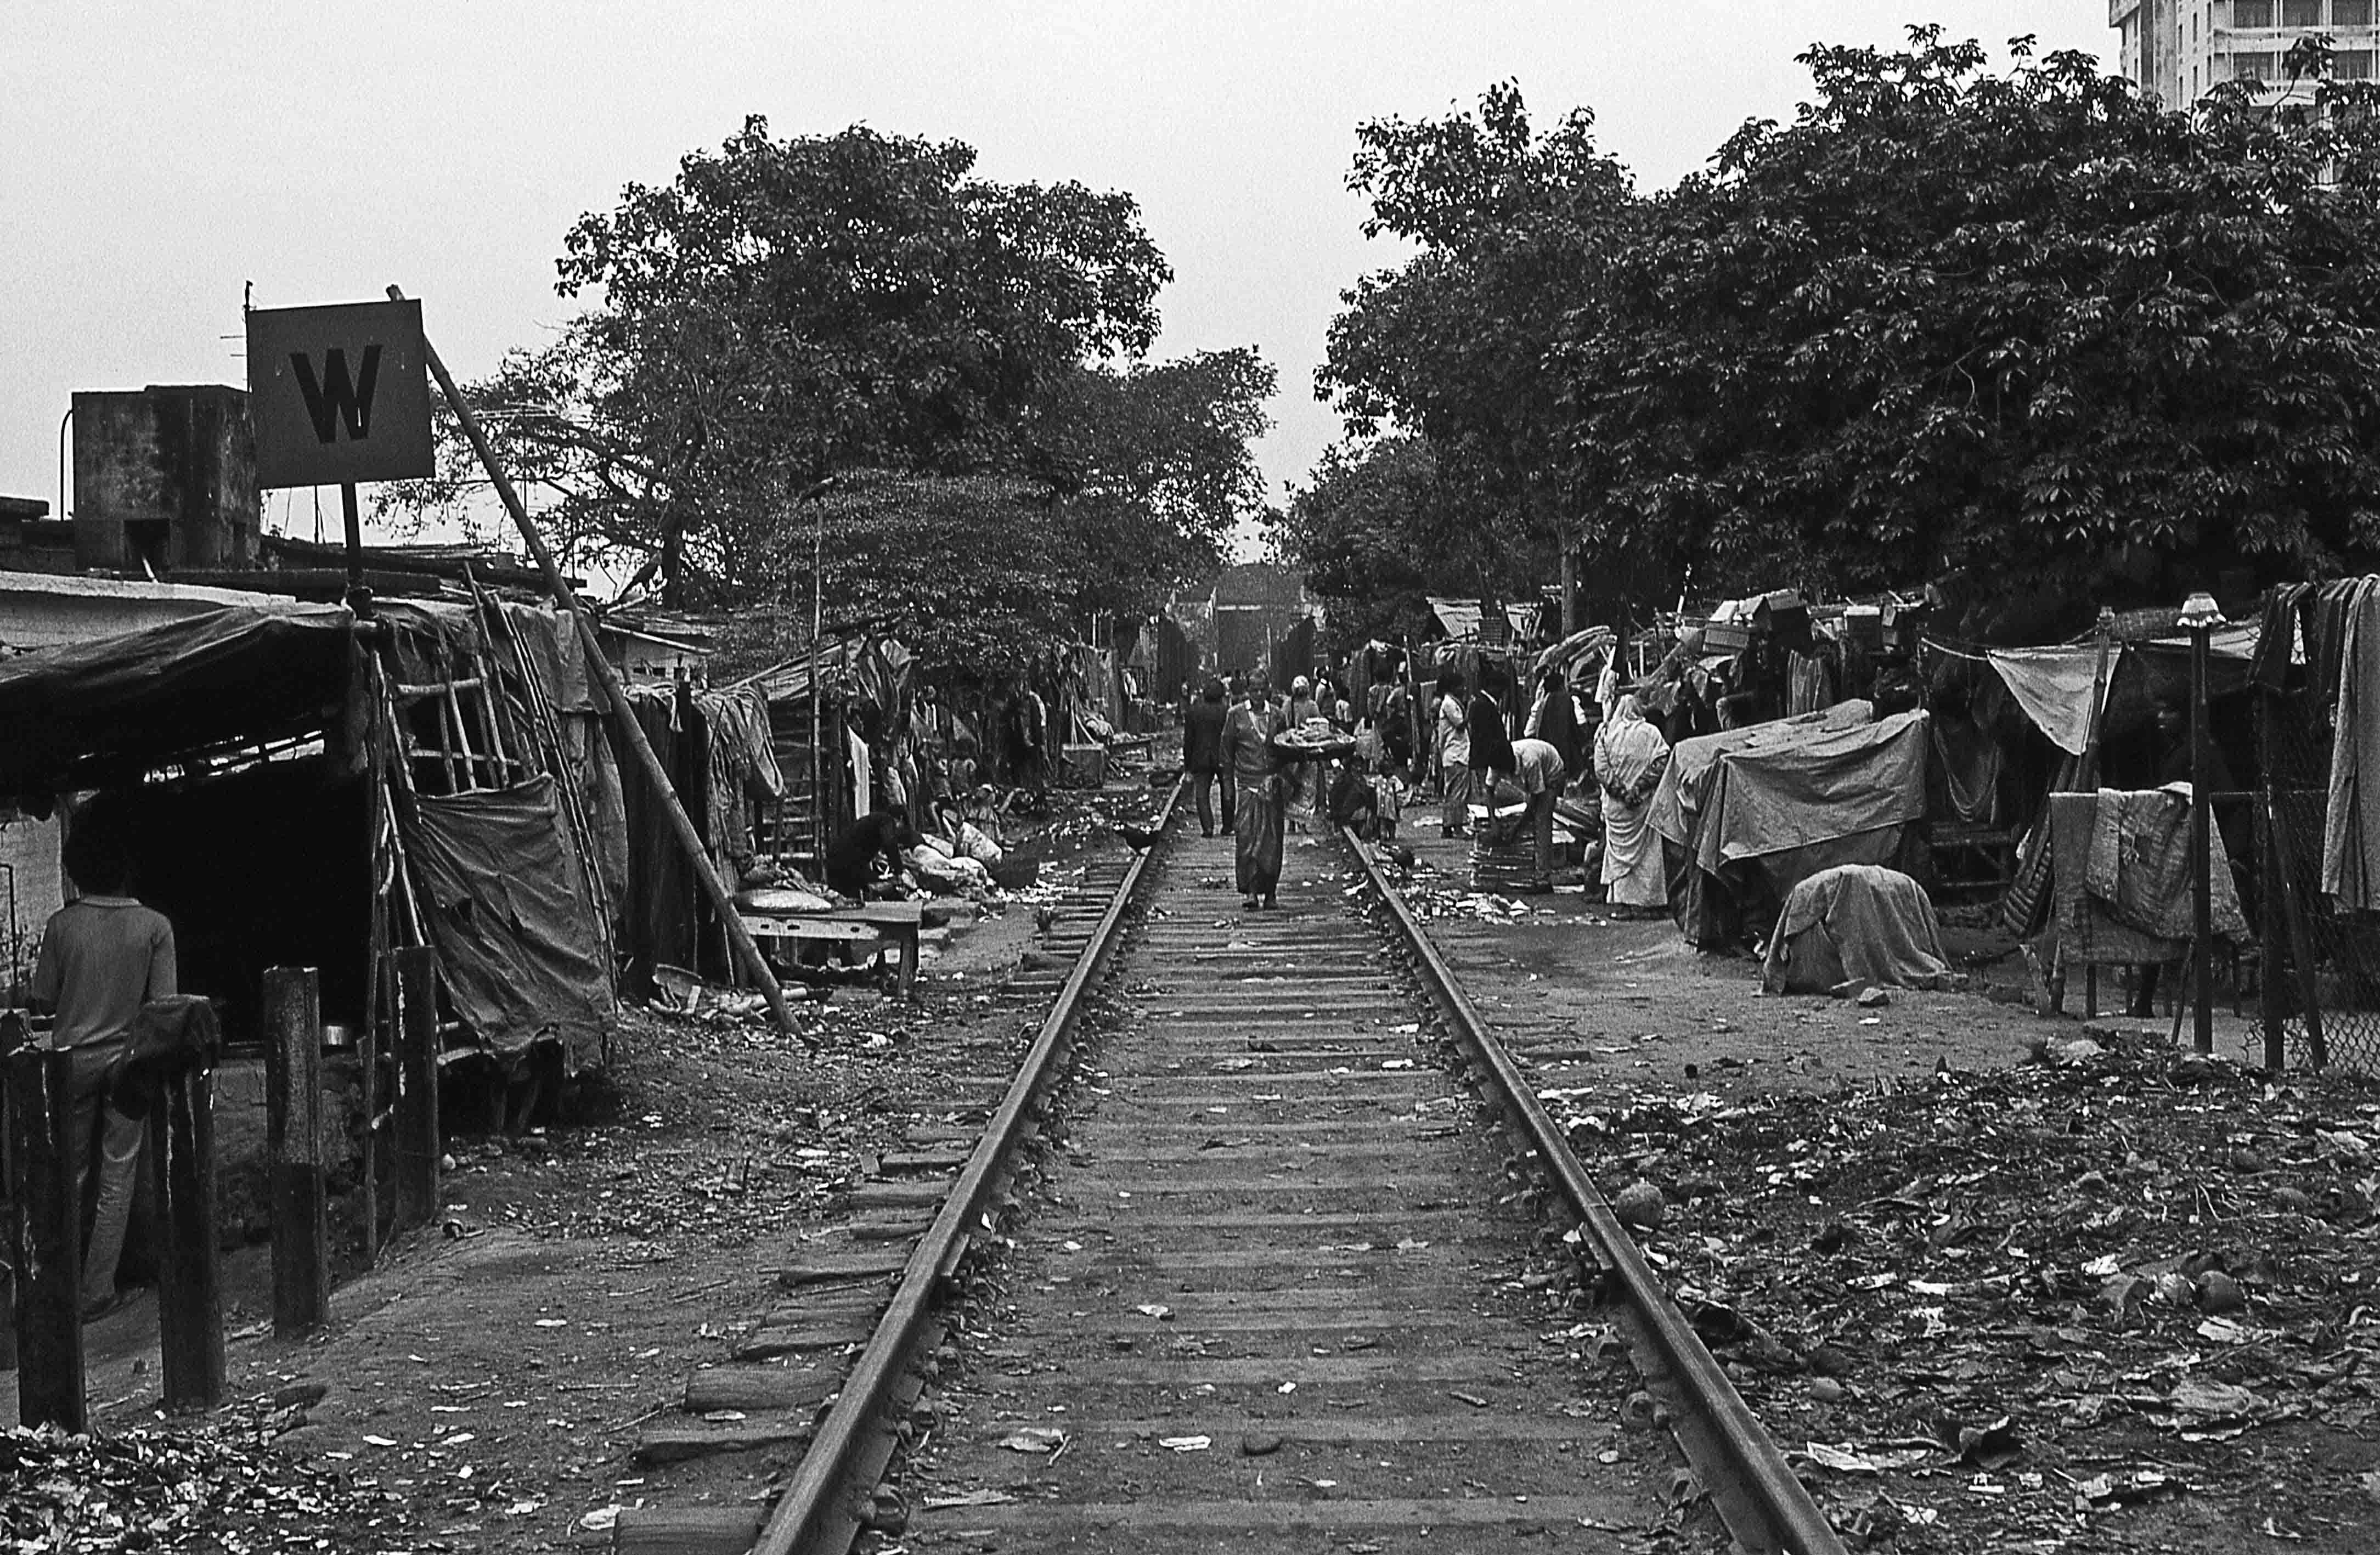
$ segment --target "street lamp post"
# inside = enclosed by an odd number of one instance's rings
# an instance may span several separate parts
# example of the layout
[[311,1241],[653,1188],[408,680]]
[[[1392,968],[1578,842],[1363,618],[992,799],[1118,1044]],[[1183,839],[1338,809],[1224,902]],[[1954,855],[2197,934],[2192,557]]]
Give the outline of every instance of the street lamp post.
[[2180,622],[2192,634],[2191,774],[2192,789],[2191,841],[2193,893],[2193,935],[2192,942],[2192,984],[2194,1000],[2193,1051],[2200,1055],[2213,1052],[2213,1010],[2210,967],[2212,881],[2211,844],[2211,798],[2206,784],[2207,694],[2211,630],[2223,617],[2214,599],[2204,591],[2192,592],[2182,607]]

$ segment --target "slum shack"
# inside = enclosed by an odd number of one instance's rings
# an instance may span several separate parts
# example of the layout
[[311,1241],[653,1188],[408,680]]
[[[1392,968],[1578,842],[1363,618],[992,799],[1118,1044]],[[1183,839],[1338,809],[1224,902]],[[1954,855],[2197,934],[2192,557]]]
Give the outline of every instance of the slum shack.
[[[615,1010],[604,857],[616,850],[617,783],[571,636],[552,611],[476,596],[470,601],[393,601],[366,621],[342,606],[232,607],[0,662],[0,793],[30,813],[76,814],[103,800],[130,840],[138,893],[176,927],[181,990],[213,1002],[234,1058],[263,1039],[265,970],[284,966],[318,968],[324,1038],[349,1080],[350,1164],[370,1194],[382,1164],[369,1126],[391,1092],[398,1055],[394,958],[411,948],[428,953],[437,971],[436,1065],[474,1122],[522,1121],[570,1071],[601,1056]],[[242,1087],[219,1085],[228,1220],[241,1198]]]

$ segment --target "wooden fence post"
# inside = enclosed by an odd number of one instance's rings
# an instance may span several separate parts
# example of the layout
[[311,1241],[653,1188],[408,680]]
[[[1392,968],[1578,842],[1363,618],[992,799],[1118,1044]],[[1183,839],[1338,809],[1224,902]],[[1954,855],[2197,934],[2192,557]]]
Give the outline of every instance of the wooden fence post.
[[18,1388],[19,1422],[26,1427],[55,1425],[72,1434],[86,1430],[85,1365],[80,1302],[80,1203],[73,1165],[70,1095],[73,1053],[23,1047],[8,1057],[8,1098],[13,1148],[11,1194],[15,1203],[14,1264],[17,1282]]
[[438,1209],[441,1144],[438,1091],[440,1036],[437,1010],[435,952],[428,947],[404,947],[394,951],[397,1012],[394,1027],[397,1060],[396,1092],[392,1113],[395,1173],[395,1222],[398,1226],[424,1224],[434,1219]]
[[193,1063],[176,1065],[159,1079],[151,1110],[152,1177],[164,1245],[158,1275],[163,1403],[168,1412],[212,1410],[221,1403],[226,1381],[216,1233],[217,1185],[213,1153],[211,1068]]
[[271,1198],[274,1330],[278,1337],[298,1337],[328,1323],[330,1285],[327,1201],[321,1124],[321,1023],[318,970],[310,967],[272,967],[263,974],[263,1000],[267,1068],[267,1143]]

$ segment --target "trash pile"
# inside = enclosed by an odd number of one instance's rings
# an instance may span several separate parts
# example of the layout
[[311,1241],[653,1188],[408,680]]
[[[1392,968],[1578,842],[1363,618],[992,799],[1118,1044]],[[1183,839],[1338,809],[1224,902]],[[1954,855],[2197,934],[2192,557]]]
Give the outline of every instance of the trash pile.
[[502,1225],[541,1238],[626,1237],[648,1243],[645,1257],[702,1245],[737,1248],[782,1235],[787,1225],[823,1213],[835,1191],[860,1172],[865,1157],[896,1148],[919,1099],[943,1091],[945,1069],[969,1062],[936,1052],[923,1035],[982,1019],[989,999],[930,995],[918,1006],[889,1002],[797,1007],[808,1040],[790,1044],[761,1018],[719,1025],[630,1011],[615,1041],[618,1084],[601,1125],[540,1130],[517,1138],[456,1140],[448,1185],[451,1238]]
[[2380,1087],[2354,1079],[2264,1074],[2103,1030],[2091,1039],[2039,1046],[2032,1063],[1726,1105],[1704,1095],[1568,1113],[1572,1144],[1633,1202],[1640,1238],[1704,1338],[1853,1541],[1906,1550],[2042,1549],[2126,1548],[2180,1497],[2194,1529],[2218,1525],[2315,1549],[2356,1549],[2379,1513],[2380,1266],[2372,1257],[2380,1185]]
[[[1488,924],[1505,924],[1525,920],[1534,914],[1551,915],[1553,908],[1513,895],[1480,891],[1458,884],[1427,860],[1410,857],[1410,849],[1400,855],[1383,848],[1378,858],[1383,877],[1396,889],[1418,921],[1426,923],[1464,917]],[[1567,920],[1585,925],[1600,923],[1599,917],[1583,917],[1574,911],[1562,915]]]
[[195,1428],[127,1430],[70,1437],[54,1428],[12,1428],[0,1437],[0,1546],[12,1550],[188,1550],[239,1555],[303,1550],[373,1552],[447,1548],[419,1535],[403,1493],[314,1467],[263,1446],[273,1421],[270,1399],[227,1408],[219,1421]]

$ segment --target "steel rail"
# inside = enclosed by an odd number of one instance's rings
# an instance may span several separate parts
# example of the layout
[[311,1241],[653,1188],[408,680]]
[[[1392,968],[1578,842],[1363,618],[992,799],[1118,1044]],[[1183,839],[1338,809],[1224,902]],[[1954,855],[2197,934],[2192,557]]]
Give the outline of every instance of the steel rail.
[[1815,1500],[1662,1284],[1536,1094],[1536,1090],[1467,994],[1402,896],[1380,872],[1373,850],[1343,827],[1342,834],[1424,973],[1424,979],[1464,1045],[1475,1051],[1501,1100],[1582,1223],[1598,1257],[1694,1412],[1731,1483],[1708,1488],[1735,1540],[1753,1555],[1845,1555],[1845,1547]]
[[[1026,1136],[1035,1105],[1057,1069],[1079,1017],[1085,994],[1097,984],[1121,937],[1123,920],[1157,850],[1153,844],[1130,865],[937,1217],[908,1258],[892,1297],[752,1548],[753,1555],[841,1555],[862,1521],[860,1503],[875,1487],[852,1483],[863,1449],[893,1428],[886,1413],[928,1323],[941,1282],[954,1269],[978,1228],[990,1229],[986,1206],[1016,1146]],[[1152,829],[1166,834],[1187,784],[1178,777]]]

